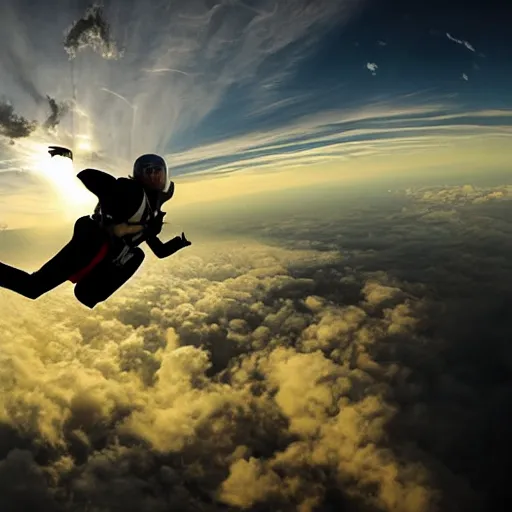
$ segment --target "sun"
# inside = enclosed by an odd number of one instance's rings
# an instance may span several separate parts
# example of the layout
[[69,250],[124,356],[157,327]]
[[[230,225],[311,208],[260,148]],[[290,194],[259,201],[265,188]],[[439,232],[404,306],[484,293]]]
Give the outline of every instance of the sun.
[[78,149],[85,152],[89,152],[92,151],[92,146],[90,142],[86,140],[84,140],[78,143]]
[[91,137],[88,135],[82,134],[78,134],[80,135],[77,135],[78,142],[76,148],[78,150],[85,153],[89,153],[93,151],[93,145],[91,141]]
[[83,159],[89,157],[94,149],[91,138],[84,136],[75,141],[75,161],[65,157],[57,156],[51,157],[48,150],[52,142],[48,141],[46,135],[19,141],[13,149],[16,161],[20,170],[41,180],[52,192],[50,195],[38,196],[40,201],[45,203],[49,202],[53,211],[57,212],[63,222],[68,222],[80,216],[92,213],[97,202],[97,198],[91,194],[77,177],[77,165],[86,163]]
[[81,182],[77,178],[73,163],[69,158],[59,156],[51,157],[49,156],[41,160],[39,169],[41,174],[47,179],[55,190],[58,191],[63,203],[79,206],[90,201],[91,194],[86,190]]
[[59,201],[59,205],[65,213],[72,217],[78,213],[94,207],[94,198],[77,177],[75,168],[71,159],[59,156],[51,157],[48,153],[47,145],[42,144],[32,154],[30,169],[33,173],[45,180],[57,194]]

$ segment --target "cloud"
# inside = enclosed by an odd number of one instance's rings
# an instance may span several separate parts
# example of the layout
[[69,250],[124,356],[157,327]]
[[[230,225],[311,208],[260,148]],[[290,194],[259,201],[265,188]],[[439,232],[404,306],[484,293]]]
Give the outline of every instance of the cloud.
[[452,41],[460,45],[462,45],[472,52],[476,52],[475,48],[467,41],[458,39],[454,37],[449,33],[446,33],[447,38]]
[[0,135],[14,139],[27,137],[37,128],[37,124],[35,121],[31,121],[15,113],[13,105],[7,102],[3,101],[0,104]]
[[480,186],[469,184],[446,187],[409,187],[405,192],[407,196],[414,198],[416,204],[421,205],[428,204],[434,206],[453,208],[461,207],[472,204],[479,204],[491,201],[508,201],[512,196],[512,186],[506,184],[499,186]]
[[[299,64],[309,56],[314,44],[333,24],[345,23],[359,3],[295,0],[284,6],[265,1],[256,8],[243,2],[205,3],[199,0],[175,2],[171,4],[136,0],[128,10],[122,2],[114,2],[105,7],[94,4],[66,31],[64,44],[50,27],[69,25],[75,9],[39,10],[35,18],[43,20],[40,24],[27,20],[18,4],[9,1],[6,9],[9,19],[4,28],[4,52],[16,53],[15,45],[25,48],[21,61],[16,63],[25,82],[33,85],[31,95],[38,98],[37,108],[46,101],[43,90],[53,98],[73,97],[74,116],[59,125],[59,143],[64,144],[83,134],[89,136],[96,153],[106,149],[118,169],[124,167],[136,154],[151,151],[164,152],[185,137],[187,130],[193,130],[201,138],[209,136],[198,128],[225,108],[225,99],[237,85],[245,98],[240,116],[252,119],[270,101],[277,104],[282,99],[280,95]],[[26,101],[27,90],[19,88],[21,79],[17,79],[4,67],[1,73],[14,78],[3,85],[9,97]],[[131,108],[107,94],[97,93],[105,88],[127,100]],[[194,146],[198,138],[185,138]],[[72,60],[66,60],[62,45]],[[36,110],[29,102],[27,108]],[[98,53],[105,58],[98,61]]]
[[373,76],[375,76],[378,68],[378,65],[375,63],[369,62],[366,64],[366,68],[371,72]]
[[[308,164],[308,157],[315,156],[321,157],[327,155],[332,158],[354,157],[401,149],[410,146],[411,152],[422,147],[427,148],[454,143],[462,137],[485,133],[508,134],[510,129],[508,115],[505,111],[457,112],[452,110],[451,114],[441,114],[442,110],[451,108],[430,104],[410,106],[377,103],[362,109],[336,110],[318,115],[305,116],[287,126],[278,129],[255,132],[188,150],[167,155],[175,173],[182,175],[189,174],[210,174],[241,171],[262,166],[273,166],[278,169],[303,163]],[[491,128],[484,118],[496,119]],[[233,146],[238,150],[233,152]]]
[[[507,223],[510,205],[500,188],[467,186],[446,188],[419,187],[395,192],[375,203],[337,195],[294,216],[282,208],[279,216],[257,217],[252,209],[233,218],[228,226],[235,239],[199,244],[165,262],[149,257],[143,270],[112,299],[91,312],[74,303],[69,287],[48,294],[34,304],[2,290],[1,347],[2,463],[16,476],[14,467],[23,468],[29,493],[18,493],[13,485],[2,491],[14,507],[29,499],[65,510],[83,506],[145,510],[241,508],[245,509],[320,510],[340,509],[406,511],[485,509],[503,493],[504,470],[511,447],[504,429],[492,429],[506,423],[508,386],[502,378],[510,362],[505,309],[511,275]],[[460,223],[425,218],[424,207],[438,204],[457,211]],[[262,241],[238,240],[237,229],[252,233]],[[219,219],[212,214],[210,224],[219,226]]]
[[[305,116],[279,129],[258,131],[167,155],[168,161],[180,189],[174,203],[183,205],[195,202],[218,201],[264,191],[275,191],[293,187],[367,180],[408,172],[413,168],[418,175],[458,163],[477,170],[483,164],[498,169],[504,168],[509,158],[508,147],[504,144],[505,138],[510,136],[510,116],[506,111],[488,110],[462,112],[450,105],[418,104],[408,106],[404,97],[401,103],[385,102],[370,103],[363,109],[332,110],[328,113]],[[37,175],[44,174],[45,141],[46,133],[42,131],[33,133],[30,139],[21,140],[6,156],[11,163],[5,168],[27,169]],[[91,150],[96,151],[95,143],[87,133],[77,135],[77,140],[84,141],[83,150],[80,142],[75,149],[75,165],[77,169],[89,165],[92,157],[98,166],[119,175],[127,174],[117,159],[91,156]],[[137,108],[130,100],[107,88],[102,88],[104,96],[125,104],[137,115]],[[37,193],[38,202],[42,202],[48,195]],[[56,198],[52,197],[46,201],[53,206]],[[431,154],[427,161],[422,157],[427,151]],[[26,197],[24,201],[34,201],[33,197]],[[5,206],[5,215],[12,216]],[[13,198],[6,205],[15,204]],[[79,213],[86,212],[80,205]],[[27,187],[26,194],[32,194]]]
[[[0,135],[14,139],[26,138],[32,135],[40,125],[36,120],[30,121],[26,118],[16,113],[13,105],[9,102],[5,101],[0,101]],[[58,103],[54,98],[46,97],[51,112],[42,126],[46,129],[55,129],[60,122],[61,118],[66,114],[69,108],[69,104],[65,102]]]
[[122,56],[123,52],[118,51],[115,42],[111,39],[109,23],[105,20],[102,7],[96,4],[88,8],[84,16],[74,23],[67,31],[64,46],[66,51],[72,59],[76,57],[77,52],[85,48],[89,47],[105,59],[117,59]]
[[[53,36],[48,27],[68,26],[77,16],[75,10],[37,11],[41,24],[25,19],[17,3],[8,1],[9,20],[4,23],[4,50],[16,53],[15,45],[24,48],[23,59],[15,62],[33,87],[32,96],[40,98],[34,107],[19,79],[13,76],[6,65],[0,71],[0,75],[13,78],[4,84],[7,93],[27,119],[39,119],[40,126],[58,124],[55,143],[74,146],[77,166],[93,165],[123,175],[137,154],[149,151],[166,153],[175,176],[187,187],[187,181],[245,173],[252,175],[233,190],[234,197],[249,189],[254,174],[260,174],[260,183],[254,190],[283,188],[296,173],[300,184],[309,185],[303,175],[320,176],[322,183],[337,180],[334,168],[339,168],[342,181],[354,176],[368,176],[372,171],[370,163],[361,174],[362,163],[377,155],[390,164],[380,171],[387,176],[394,158],[435,151],[446,156],[448,146],[454,150],[462,140],[509,137],[506,117],[501,117],[503,124],[481,115],[476,120],[445,99],[418,94],[385,102],[365,101],[363,106],[339,93],[333,101],[311,89],[290,94],[289,85],[300,64],[307,66],[312,49],[334,23],[345,23],[359,7],[360,2],[311,2],[295,0],[283,7],[268,1],[255,6],[243,2],[205,3],[200,1],[147,4],[138,0],[127,10],[117,1],[102,9],[96,4],[72,24],[65,47],[81,56],[68,61],[58,31]],[[15,144],[17,167],[37,171],[40,156],[27,145]],[[124,58],[112,63],[89,51],[79,51],[89,44],[92,36],[95,51],[110,51],[109,42],[127,50]],[[42,146],[49,134],[32,132],[31,138]],[[191,188],[187,200],[211,198],[212,194],[194,193]],[[49,107],[46,94],[55,101],[49,115],[40,111]],[[54,109],[72,104],[71,116]],[[492,159],[505,158],[506,151],[493,150]],[[415,164],[412,156],[401,168]],[[275,170],[275,179],[265,179]],[[219,196],[228,192],[229,187],[224,187]]]
[[62,117],[67,114],[70,108],[69,103],[65,102],[58,103],[54,98],[47,96],[48,103],[50,108],[51,112],[46,120],[43,125],[45,129],[55,129],[60,122]]

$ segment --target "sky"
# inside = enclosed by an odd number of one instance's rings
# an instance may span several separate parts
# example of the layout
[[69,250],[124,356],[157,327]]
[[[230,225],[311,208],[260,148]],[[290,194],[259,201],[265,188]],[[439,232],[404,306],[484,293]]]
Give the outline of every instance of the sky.
[[[126,177],[136,156],[153,150],[165,156],[177,187],[160,238],[165,241],[184,231],[192,245],[161,261],[143,244],[146,258],[139,272],[112,297],[91,310],[77,302],[69,282],[33,301],[0,287],[0,510],[33,512],[266,512],[480,512],[509,510],[512,408],[511,296],[512,184],[510,175],[512,11],[504,2],[278,0],[145,2],[137,0],[105,2],[100,9],[85,2],[0,0],[0,261],[32,273],[68,242],[76,218],[90,213],[96,202],[74,176],[88,166]],[[48,144],[63,144],[74,150],[75,161],[46,155]]]
[[[393,179],[397,172],[421,179],[458,164],[468,175],[502,173],[509,158],[511,53],[508,26],[509,10],[503,2],[421,2],[354,0],[226,1],[128,2],[112,1],[93,6],[83,2],[54,1],[42,3],[3,0],[0,64],[1,84],[0,216],[10,228],[31,227],[44,217],[46,224],[57,224],[88,212],[95,203],[74,175],[84,167],[100,168],[119,176],[130,174],[134,159],[146,151],[164,154],[178,186],[177,204],[234,198],[246,193],[282,190],[291,187],[330,183],[334,186],[364,181],[370,185],[378,177]],[[45,149],[54,142],[74,149],[74,167],[50,158]]]

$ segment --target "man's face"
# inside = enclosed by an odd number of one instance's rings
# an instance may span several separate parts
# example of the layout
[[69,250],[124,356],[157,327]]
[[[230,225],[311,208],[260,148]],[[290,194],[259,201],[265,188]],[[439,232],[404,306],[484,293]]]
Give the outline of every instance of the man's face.
[[161,167],[153,167],[145,170],[144,180],[144,184],[149,188],[156,190],[164,190],[166,183],[166,176],[165,169]]

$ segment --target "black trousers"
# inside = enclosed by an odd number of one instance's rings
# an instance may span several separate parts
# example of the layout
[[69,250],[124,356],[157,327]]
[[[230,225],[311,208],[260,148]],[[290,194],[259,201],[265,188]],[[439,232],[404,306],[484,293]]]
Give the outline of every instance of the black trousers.
[[[29,273],[0,262],[0,287],[8,289],[30,299],[35,299],[60,285],[89,265],[108,239],[107,235],[103,229],[87,215],[78,219],[75,224],[72,239],[60,251],[37,271]],[[112,258],[108,255],[99,263],[82,279],[75,285],[75,295],[79,301],[92,309],[97,303],[105,300],[125,283],[135,272],[139,267],[144,259],[144,252],[140,249],[135,247],[132,251],[132,258],[123,266],[114,265]]]

